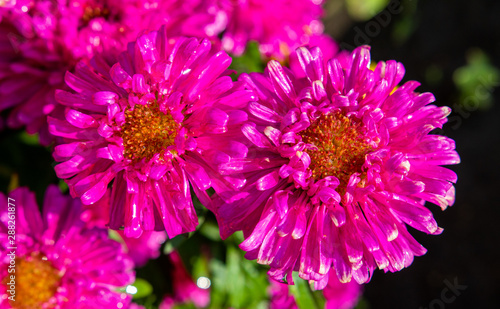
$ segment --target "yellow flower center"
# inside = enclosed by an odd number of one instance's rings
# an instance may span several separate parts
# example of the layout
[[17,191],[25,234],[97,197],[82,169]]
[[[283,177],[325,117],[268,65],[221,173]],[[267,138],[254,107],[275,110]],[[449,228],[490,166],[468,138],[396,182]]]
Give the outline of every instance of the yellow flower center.
[[365,161],[365,155],[373,149],[373,146],[369,144],[364,136],[360,131],[361,124],[357,121],[349,118],[339,113],[329,113],[320,117],[317,121],[313,123],[305,130],[299,133],[301,135],[303,142],[314,145],[317,149],[309,149],[306,151],[309,155],[311,159],[311,163],[309,167],[312,172],[312,177],[316,180],[329,176],[334,176],[339,179],[340,184],[338,188],[340,192],[344,192],[350,178],[353,173],[363,173],[362,168]]
[[86,25],[94,18],[102,17],[106,19],[108,18],[110,14],[110,10],[108,9],[106,5],[103,5],[96,4],[92,5],[87,5],[84,10],[84,12],[82,18],[83,23]]
[[174,144],[175,138],[180,127],[180,124],[174,120],[170,112],[164,113],[160,110],[156,102],[145,105],[136,104],[133,108],[129,109],[125,112],[125,123],[122,128],[121,135],[124,147],[124,156],[127,158],[137,162],[144,158],[148,160],[152,158],[155,154],[160,154],[160,159],[162,159],[166,148]]
[[[50,262],[43,260],[39,254],[34,254],[24,258],[16,258],[15,273],[9,274],[2,280],[2,284],[6,285],[8,290],[10,289],[11,275],[15,276],[15,297],[15,301],[10,300],[9,303],[13,309],[37,309],[42,308],[42,304],[48,301],[55,294],[60,283],[61,276],[56,268],[54,268]],[[11,294],[7,293],[8,297]]]

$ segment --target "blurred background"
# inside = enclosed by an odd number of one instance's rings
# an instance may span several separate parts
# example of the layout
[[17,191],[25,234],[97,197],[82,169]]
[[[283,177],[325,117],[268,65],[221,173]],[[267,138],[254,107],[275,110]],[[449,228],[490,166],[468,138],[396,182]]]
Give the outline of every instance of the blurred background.
[[[490,0],[471,1],[459,0],[409,0],[395,1],[373,0],[352,0],[338,1],[332,0],[327,3],[328,15],[325,22],[326,31],[332,35],[343,48],[351,49],[356,46],[370,44],[374,61],[394,59],[403,63],[406,69],[405,80],[417,80],[422,84],[416,91],[434,93],[437,105],[451,106],[452,111],[443,133],[456,141],[457,150],[461,157],[462,164],[449,167],[458,174],[455,205],[443,212],[436,206],[431,208],[438,223],[445,230],[441,236],[430,236],[414,231],[410,231],[421,244],[428,249],[428,254],[415,259],[411,267],[394,274],[385,274],[381,271],[376,272],[371,282],[365,288],[365,300],[370,308],[494,308],[498,302],[500,267],[496,264],[500,257],[500,233],[498,227],[500,216],[500,106],[500,17],[500,1]],[[461,286],[455,294],[446,291],[448,284]]]
[[[325,29],[339,44],[342,49],[352,50],[357,46],[367,44],[372,46],[372,57],[374,61],[394,59],[403,63],[406,69],[405,80],[418,80],[422,85],[417,90],[423,92],[432,92],[437,98],[437,105],[445,105],[453,108],[448,122],[441,133],[455,140],[462,164],[450,167],[458,174],[456,204],[443,212],[436,206],[429,205],[438,223],[445,230],[441,236],[428,236],[409,227],[411,234],[429,250],[426,255],[416,258],[411,267],[394,274],[376,271],[371,282],[365,286],[363,298],[357,308],[494,308],[499,289],[500,267],[496,264],[500,259],[499,240],[500,198],[500,70],[500,1],[494,0],[467,1],[463,0],[329,0],[326,4]],[[237,248],[238,234],[223,243],[220,239],[214,218],[200,208],[200,230],[189,237],[181,236],[166,243],[162,249],[166,254],[177,247],[186,266],[195,279],[204,276],[210,278],[212,303],[209,307],[260,308],[265,307],[266,290],[261,287],[267,285],[264,268],[245,259]],[[4,192],[17,185],[28,186],[36,192],[40,202],[48,183],[59,183],[64,190],[65,185],[56,178],[53,169],[54,163],[48,150],[38,145],[37,137],[30,136],[22,131],[3,130],[0,134],[0,189]],[[139,292],[136,301],[152,309],[172,288],[169,279],[170,274],[167,257],[163,255],[137,270],[137,276],[146,280],[139,281]]]

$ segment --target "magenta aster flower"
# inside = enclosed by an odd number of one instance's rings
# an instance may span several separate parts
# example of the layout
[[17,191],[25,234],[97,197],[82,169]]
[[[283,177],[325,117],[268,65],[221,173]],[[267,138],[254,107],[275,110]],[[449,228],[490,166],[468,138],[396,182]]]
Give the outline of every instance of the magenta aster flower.
[[224,49],[237,55],[241,55],[249,41],[258,41],[261,53],[265,56],[283,60],[287,58],[291,51],[300,46],[308,44],[311,36],[318,35],[323,32],[323,26],[320,20],[323,14],[321,6],[323,0],[232,0],[227,9],[228,19],[227,28],[223,34],[222,43]]
[[215,206],[223,238],[238,230],[244,230],[245,241],[239,246],[248,253],[246,257],[270,266],[270,275],[277,280],[292,280],[291,271],[298,271],[301,278],[316,281],[316,288],[321,289],[327,284],[329,271],[334,271],[343,284],[354,278],[359,284],[369,281],[375,268],[393,272],[411,265],[414,256],[421,256],[427,251],[407,232],[406,225],[429,234],[442,233],[431,213],[423,204],[427,201],[438,205],[443,209],[453,204],[456,173],[440,166],[460,163],[454,141],[444,136],[429,134],[433,129],[442,127],[450,112],[449,108],[430,105],[435,99],[432,94],[414,92],[419,83],[410,81],[397,88],[404,74],[403,65],[395,61],[379,62],[373,71],[369,69],[370,61],[369,47],[356,48],[350,57],[334,58],[325,65],[319,48],[308,49],[303,47],[297,50],[297,57],[307,81],[299,80],[288,70],[275,61],[269,63],[265,74],[256,73],[240,76],[258,97],[257,102],[250,103],[247,108],[249,119],[240,129],[246,137],[250,155],[243,159],[234,159],[219,166],[221,174],[243,177],[248,181],[238,194],[239,200],[230,200],[225,196],[217,198]]
[[210,301],[210,289],[198,287],[186,269],[178,252],[174,251],[168,255],[171,266],[172,275],[171,275],[173,290],[172,294],[165,296],[158,309],[169,309],[173,308],[178,304],[193,303],[198,308],[206,307]]
[[[126,308],[130,302],[130,296],[116,290],[134,281],[133,264],[118,242],[108,239],[107,230],[98,228],[88,229],[80,219],[81,203],[61,194],[57,186],[50,186],[46,192],[43,211],[41,216],[33,194],[27,188],[19,188],[11,192],[8,198],[0,192],[0,237],[2,241],[0,245],[1,260],[0,275],[0,292],[3,296],[0,300],[0,308],[59,308],[63,309],[94,308]],[[10,285],[11,275],[15,275],[15,301],[8,300]],[[15,260],[15,273],[8,271],[8,265],[12,265],[11,260]],[[15,226],[15,240],[9,232],[11,226]],[[10,239],[15,243],[9,245]],[[11,218],[13,212],[15,219]]]
[[165,24],[169,33],[170,37],[184,35],[215,38],[226,25],[226,14],[217,6],[215,1],[188,0],[181,1],[167,0],[145,1],[139,0],[82,0],[62,1],[42,0],[32,1],[12,1],[15,5],[9,8],[0,8],[0,87],[0,110],[13,108],[7,121],[8,127],[15,128],[26,126],[28,133],[39,133],[41,144],[48,145],[54,139],[47,130],[46,115],[61,115],[64,109],[54,101],[54,90],[65,89],[64,75],[67,70],[71,71],[79,60],[89,61],[95,54],[104,52],[112,54],[125,49],[127,43],[134,40],[141,31],[157,29],[158,25]]
[[[226,53],[212,50],[210,41],[181,37],[174,41],[168,40],[163,27],[159,32],[154,31],[143,35],[120,56],[120,62],[115,64],[105,77],[80,62],[73,73],[66,74],[66,82],[76,93],[60,91],[55,95],[59,103],[68,107],[64,120],[48,117],[51,133],[66,139],[66,143],[55,147],[54,158],[62,163],[54,167],[59,178],[66,179],[72,195],[80,197],[85,205],[96,203],[101,199],[112,181],[110,228],[117,229],[125,225],[125,234],[129,237],[139,237],[143,230],[166,230],[170,238],[182,233],[193,231],[198,222],[191,196],[190,186],[206,206],[210,201],[205,191],[210,187],[228,186],[225,180],[211,180],[213,173],[206,162],[217,160],[229,160],[229,156],[244,157],[246,148],[238,143],[219,137],[226,132],[232,132],[229,127],[237,125],[246,119],[246,113],[236,110],[252,99],[251,93],[242,89],[241,83],[233,83],[230,77],[224,75],[232,59]],[[98,71],[103,72],[106,68],[95,65]]]

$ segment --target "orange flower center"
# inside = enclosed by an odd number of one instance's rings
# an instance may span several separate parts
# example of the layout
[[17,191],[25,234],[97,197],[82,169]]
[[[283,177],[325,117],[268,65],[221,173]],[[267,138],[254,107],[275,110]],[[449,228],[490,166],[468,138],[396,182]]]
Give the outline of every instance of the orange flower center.
[[306,151],[309,155],[311,159],[311,163],[309,167],[312,172],[312,177],[316,180],[329,176],[334,176],[338,178],[340,182],[338,189],[342,192],[345,191],[350,177],[354,173],[363,173],[362,168],[365,161],[365,155],[373,149],[373,148],[360,131],[360,123],[339,113],[329,113],[320,117],[317,121],[313,123],[305,130],[299,133],[301,135],[303,142],[314,145],[317,149],[310,149]]
[[109,17],[110,13],[109,9],[104,5],[94,4],[96,5],[89,5],[85,7],[84,12],[82,18],[84,24],[88,24],[91,19],[95,18],[102,17],[106,19],[107,18]]
[[175,138],[180,127],[180,124],[174,120],[170,112],[164,113],[160,111],[157,103],[151,103],[146,105],[136,104],[133,108],[129,109],[125,112],[126,121],[122,128],[121,135],[123,140],[125,157],[134,161],[139,161],[144,158],[148,160],[152,158],[155,154],[160,154],[161,159],[166,148],[174,144]]
[[2,280],[2,284],[6,285],[8,291],[10,288],[11,275],[15,275],[15,301],[10,300],[9,303],[13,309],[37,309],[42,308],[42,304],[48,301],[55,294],[60,283],[61,277],[57,269],[53,267],[51,263],[45,260],[38,254],[33,254],[24,258],[16,258],[15,273],[9,274]]

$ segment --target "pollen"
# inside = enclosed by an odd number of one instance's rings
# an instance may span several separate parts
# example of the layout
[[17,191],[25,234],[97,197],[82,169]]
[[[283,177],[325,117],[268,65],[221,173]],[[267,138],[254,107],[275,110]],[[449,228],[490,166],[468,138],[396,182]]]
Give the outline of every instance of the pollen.
[[88,24],[90,20],[94,19],[95,18],[102,17],[106,19],[109,17],[110,13],[109,9],[105,6],[96,5],[92,6],[93,5],[90,5],[86,6],[83,13],[82,20],[85,24]]
[[[60,284],[61,278],[57,269],[53,267],[51,263],[45,260],[38,254],[33,254],[24,258],[16,258],[15,277],[15,284],[16,296],[15,301],[10,301],[11,307],[17,309],[38,309],[52,297],[54,296]],[[10,278],[8,274],[2,282],[2,284],[8,285]],[[49,306],[48,308],[53,308]]]
[[363,174],[362,167],[365,161],[365,155],[374,149],[372,144],[368,143],[365,138],[360,129],[361,125],[358,121],[351,119],[339,113],[331,113],[322,116],[309,127],[300,133],[303,142],[314,146],[306,151],[311,159],[311,163],[309,167],[312,172],[312,177],[317,180],[330,176],[334,176],[339,179],[339,187],[340,191],[344,191],[352,174],[357,172]]
[[139,161],[143,159],[150,160],[155,154],[159,154],[162,159],[167,147],[173,145],[180,126],[178,122],[174,120],[170,112],[165,113],[159,110],[158,103],[154,102],[146,105],[137,104],[132,108],[128,109],[125,113],[125,123],[122,128],[121,132],[121,136],[123,140],[124,150],[124,156],[133,161]]

